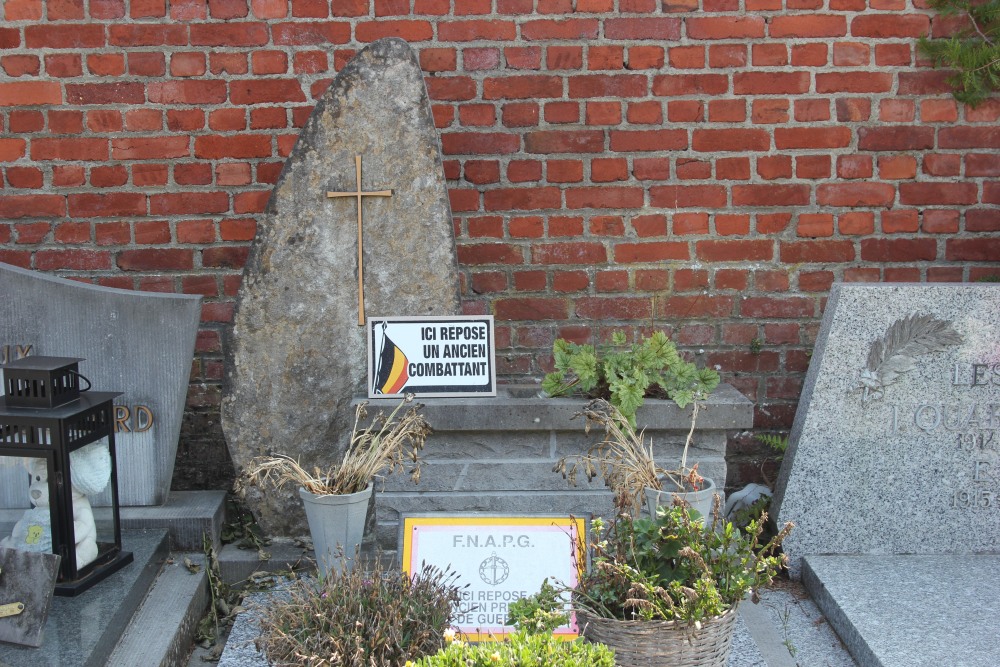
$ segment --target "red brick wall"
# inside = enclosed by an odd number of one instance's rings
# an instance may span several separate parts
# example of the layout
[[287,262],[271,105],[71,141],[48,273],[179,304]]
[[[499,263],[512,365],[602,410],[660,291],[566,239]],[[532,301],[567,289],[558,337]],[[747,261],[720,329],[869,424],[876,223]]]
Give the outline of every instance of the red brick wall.
[[[902,0],[743,0],[673,0],[47,0],[8,0],[0,5],[0,261],[117,287],[195,293],[206,297],[182,452],[195,463],[223,450],[217,423],[222,331],[231,319],[242,268],[261,208],[316,98],[356,49],[382,36],[402,36],[418,50],[442,135],[467,312],[496,314],[500,371],[506,376],[537,377],[547,368],[552,339],[603,340],[615,329],[667,328],[695,357],[720,368],[756,405],[759,429],[788,428],[825,298],[832,281],[962,281],[1000,272],[999,101],[972,110],[955,104],[940,73],[927,68],[915,53],[915,37],[950,28]],[[735,477],[755,475],[749,462]]]

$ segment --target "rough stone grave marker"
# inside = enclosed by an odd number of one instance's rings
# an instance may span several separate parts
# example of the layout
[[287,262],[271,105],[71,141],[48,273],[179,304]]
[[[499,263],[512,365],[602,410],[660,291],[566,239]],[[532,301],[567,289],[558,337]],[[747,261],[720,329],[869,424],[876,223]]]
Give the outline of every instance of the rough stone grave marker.
[[[451,214],[437,136],[422,73],[414,53],[403,40],[387,38],[364,48],[337,76],[309,118],[276,184],[246,265],[232,333],[228,338],[222,422],[230,452],[238,469],[260,454],[283,453],[299,459],[305,467],[328,466],[338,459],[346,445],[353,420],[352,398],[364,391],[367,366],[365,329],[358,326],[359,298],[369,316],[454,315],[459,313],[458,279]],[[292,491],[279,493],[250,491],[248,502],[265,529],[273,533],[305,533],[300,500]],[[327,194],[348,193],[353,196],[332,197]],[[356,196],[376,192],[383,196]]]
[[[993,662],[981,663],[980,637],[998,636],[996,597],[962,599],[961,606],[984,614],[946,614],[966,621],[936,627],[932,640],[924,636],[949,605],[949,590],[987,590],[974,582],[997,575],[1000,559],[1000,286],[985,284],[917,284],[883,285],[841,284],[832,289],[798,409],[774,501],[778,522],[793,521],[797,526],[784,544],[795,577],[800,575],[860,664],[891,665],[943,664],[1000,664],[1000,645],[986,649]],[[935,569],[949,574],[932,587],[921,585]],[[942,554],[954,567],[941,569]]]
[[[160,505],[166,501],[173,472],[200,315],[201,296],[142,292],[101,287],[0,264],[0,360],[7,361],[30,355],[40,355],[84,358],[79,371],[91,381],[94,389],[124,392],[116,408],[116,441],[120,505],[125,506]],[[0,466],[0,508],[28,507],[28,476],[20,466]]]

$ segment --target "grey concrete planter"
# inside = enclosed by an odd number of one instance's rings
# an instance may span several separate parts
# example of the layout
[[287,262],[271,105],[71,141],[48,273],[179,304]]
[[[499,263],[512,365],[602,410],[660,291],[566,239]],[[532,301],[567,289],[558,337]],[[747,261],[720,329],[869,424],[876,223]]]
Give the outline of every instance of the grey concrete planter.
[[[404,475],[395,475],[375,484],[377,525],[374,534],[380,546],[392,550],[397,546],[399,514],[424,512],[559,513],[611,515],[611,495],[599,479],[572,487],[551,469],[562,456],[583,452],[603,434],[595,432],[585,434],[583,417],[572,418],[584,406],[584,399],[568,398],[553,399],[537,397],[537,386],[500,387],[496,398],[454,398],[422,399],[424,413],[434,430],[424,450],[425,469],[417,486]],[[752,427],[753,403],[730,385],[720,385],[704,404],[688,461],[699,463],[699,471],[722,487],[726,478],[725,452],[728,434]],[[679,460],[690,423],[690,408],[682,411],[673,402],[648,399],[637,415],[637,422],[653,440],[657,459],[666,467]],[[396,399],[375,399],[372,406],[394,406]]]

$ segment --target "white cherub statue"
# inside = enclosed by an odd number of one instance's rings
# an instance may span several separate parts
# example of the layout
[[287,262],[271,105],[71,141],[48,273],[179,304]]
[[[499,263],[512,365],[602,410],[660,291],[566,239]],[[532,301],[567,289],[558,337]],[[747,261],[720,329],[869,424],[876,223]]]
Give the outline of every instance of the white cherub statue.
[[[76,566],[81,568],[95,560],[98,554],[96,524],[88,494],[100,493],[106,486],[110,476],[110,457],[106,445],[95,443],[71,453],[73,511]],[[33,507],[27,510],[15,525],[11,536],[0,539],[0,546],[35,552],[52,552],[52,544],[46,459],[28,459],[27,463],[30,474],[29,493]]]

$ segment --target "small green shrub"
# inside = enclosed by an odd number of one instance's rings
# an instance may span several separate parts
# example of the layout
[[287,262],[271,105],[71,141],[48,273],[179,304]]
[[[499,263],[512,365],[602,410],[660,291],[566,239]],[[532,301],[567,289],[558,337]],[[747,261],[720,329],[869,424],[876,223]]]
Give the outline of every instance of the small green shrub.
[[[610,349],[599,354],[593,345],[581,345],[561,339],[555,341],[553,350],[555,370],[544,378],[541,389],[551,397],[562,396],[577,392],[594,397],[608,399],[635,427],[635,414],[647,395],[652,395],[658,389],[681,408],[708,395],[720,382],[719,374],[713,369],[701,369],[681,357],[672,341],[662,332],[656,332],[647,338],[624,349]],[[611,341],[615,348],[623,348],[626,343],[625,333],[615,332]]]
[[539,591],[529,596],[517,599],[509,605],[507,623],[519,629],[523,629],[530,633],[551,633],[560,626],[568,622],[569,616],[564,610],[566,604],[561,597],[561,592],[545,579]]
[[303,578],[292,581],[286,593],[279,592],[261,612],[261,636],[256,643],[273,665],[305,665],[311,667],[397,667],[406,661],[432,654],[445,645],[445,631],[449,628],[453,608],[460,600],[460,588],[454,583],[456,575],[428,566],[414,576],[384,567],[376,561],[367,569],[357,566],[350,572],[333,573],[323,581]]
[[471,644],[460,641],[454,641],[436,654],[413,662],[407,662],[405,667],[615,667],[614,651],[604,644],[583,642],[579,639],[572,641],[561,640],[550,634],[530,632],[522,628],[501,642]]

